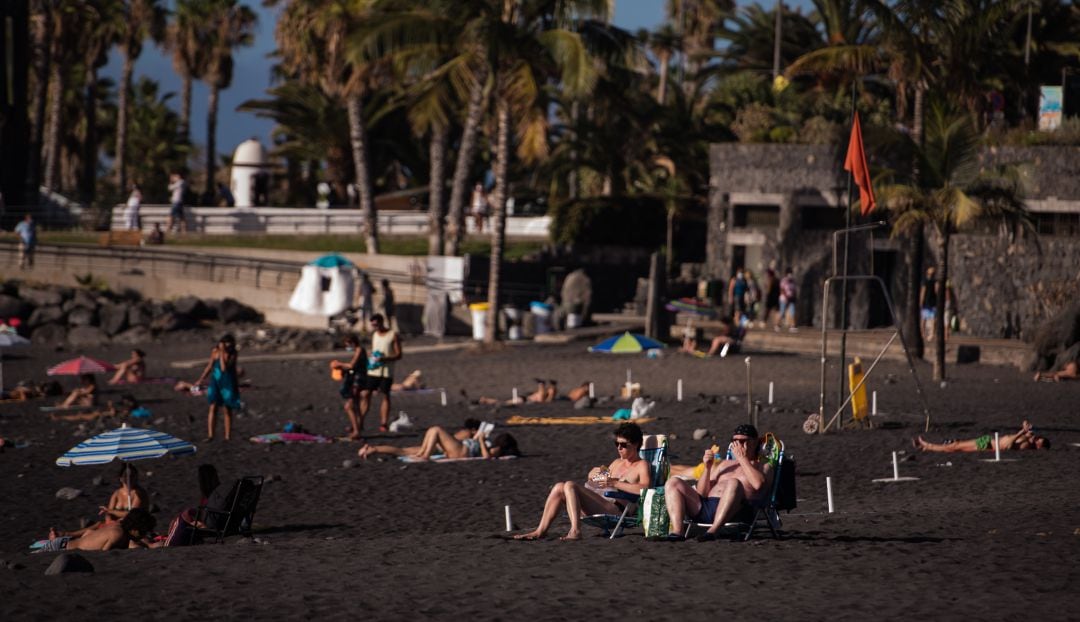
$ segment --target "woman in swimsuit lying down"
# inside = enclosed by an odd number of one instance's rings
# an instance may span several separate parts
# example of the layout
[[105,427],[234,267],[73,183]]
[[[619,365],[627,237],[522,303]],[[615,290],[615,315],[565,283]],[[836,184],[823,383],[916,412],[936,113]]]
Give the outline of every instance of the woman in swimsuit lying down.
[[441,453],[447,458],[494,458],[511,455],[520,455],[516,440],[509,434],[504,433],[496,434],[489,440],[484,432],[480,430],[480,422],[472,418],[465,420],[463,428],[452,434],[440,426],[434,426],[427,428],[421,446],[401,447],[386,445],[365,445],[359,449],[358,455],[365,459],[373,455],[382,455],[405,456],[425,460],[430,459],[433,454]]
[[623,423],[614,432],[615,447],[619,457],[606,467],[596,467],[590,471],[587,484],[572,480],[556,483],[548,495],[539,525],[532,531],[514,536],[518,540],[536,540],[544,537],[553,522],[564,506],[570,519],[570,528],[562,540],[576,540],[581,538],[580,519],[587,514],[620,514],[624,506],[618,501],[604,497],[601,491],[609,489],[635,494],[651,485],[649,463],[638,455],[644,438],[640,428],[635,423]]
[[[913,440],[913,445],[922,451],[951,453],[956,452],[970,452],[993,451],[993,437],[989,435],[984,435],[974,439],[949,441],[945,443],[938,444],[927,442],[920,435]],[[1030,423],[1024,420],[1020,431],[1015,434],[999,436],[999,446],[1001,450],[1050,449],[1051,444],[1049,439],[1034,434]]]

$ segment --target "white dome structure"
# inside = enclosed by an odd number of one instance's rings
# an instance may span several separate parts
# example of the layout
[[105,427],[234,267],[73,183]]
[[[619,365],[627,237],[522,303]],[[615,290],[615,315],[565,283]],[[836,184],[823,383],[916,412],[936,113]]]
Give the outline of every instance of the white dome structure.
[[236,207],[253,207],[256,203],[256,180],[264,178],[269,167],[266,151],[260,142],[253,138],[240,143],[234,153],[232,162],[231,187]]

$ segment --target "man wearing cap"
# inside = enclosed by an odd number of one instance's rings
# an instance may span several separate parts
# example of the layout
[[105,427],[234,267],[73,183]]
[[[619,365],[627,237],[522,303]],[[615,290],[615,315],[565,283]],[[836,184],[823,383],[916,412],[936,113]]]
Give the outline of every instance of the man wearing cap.
[[683,519],[688,517],[698,523],[709,524],[708,530],[697,539],[702,540],[713,540],[717,531],[740,510],[744,503],[756,499],[765,493],[767,477],[771,471],[771,465],[762,465],[758,460],[758,433],[755,427],[748,424],[741,424],[734,430],[729,448],[731,459],[716,460],[713,448],[706,449],[703,457],[704,471],[695,486],[678,477],[671,477],[665,484],[665,498],[670,520],[670,531],[667,540],[682,540]]

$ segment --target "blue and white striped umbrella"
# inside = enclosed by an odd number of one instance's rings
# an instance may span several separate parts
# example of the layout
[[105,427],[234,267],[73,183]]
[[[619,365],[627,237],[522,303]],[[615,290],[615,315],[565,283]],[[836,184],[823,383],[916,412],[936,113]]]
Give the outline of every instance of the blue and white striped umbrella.
[[56,460],[58,466],[89,465],[105,464],[115,459],[126,461],[163,457],[168,454],[182,455],[195,453],[196,448],[192,443],[178,439],[168,434],[150,429],[132,428],[125,424],[120,428],[105,432],[82,442]]

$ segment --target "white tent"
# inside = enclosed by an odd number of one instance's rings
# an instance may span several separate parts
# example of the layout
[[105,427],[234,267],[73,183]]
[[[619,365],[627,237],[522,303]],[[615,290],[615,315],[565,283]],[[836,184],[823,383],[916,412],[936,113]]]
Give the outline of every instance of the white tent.
[[289,307],[296,311],[310,315],[333,316],[343,312],[351,306],[354,294],[354,265],[339,255],[327,255],[303,267],[301,273],[301,277],[289,301]]

